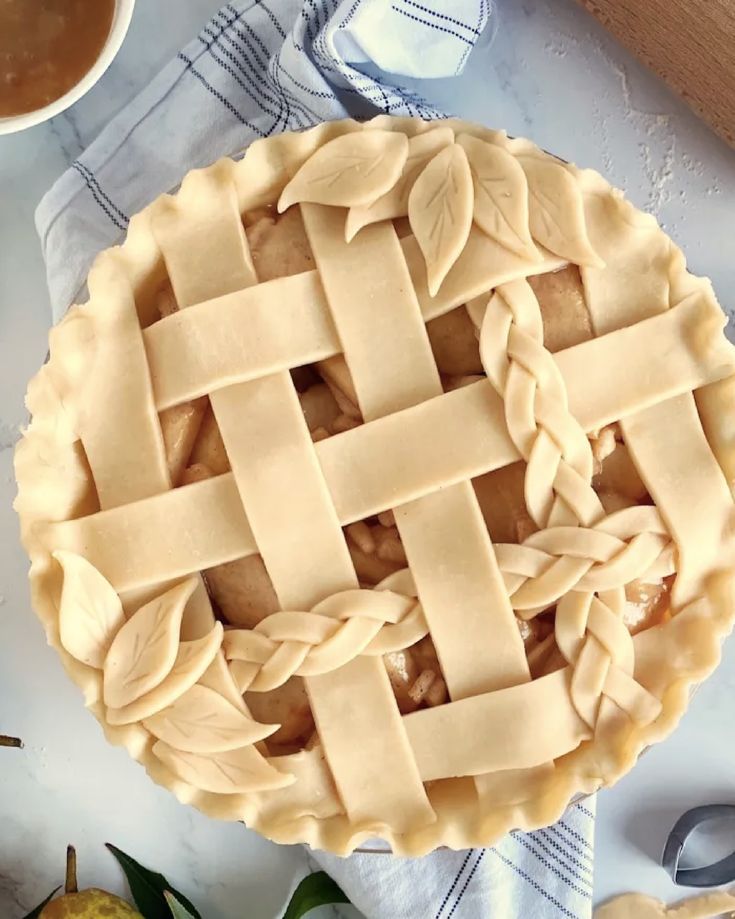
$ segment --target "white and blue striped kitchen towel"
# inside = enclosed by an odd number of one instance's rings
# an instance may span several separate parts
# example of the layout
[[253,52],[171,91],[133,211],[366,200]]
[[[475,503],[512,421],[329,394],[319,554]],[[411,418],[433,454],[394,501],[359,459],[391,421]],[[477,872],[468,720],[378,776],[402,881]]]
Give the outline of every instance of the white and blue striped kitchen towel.
[[[388,73],[427,78],[458,74],[491,16],[488,0],[235,0],[223,7],[198,36],[128,107],[118,114],[41,201],[36,217],[46,260],[54,314],[57,319],[78,294],[95,253],[121,239],[130,216],[162,192],[175,187],[185,171],[242,148],[255,138],[333,118],[378,113],[442,117],[419,97],[402,89]],[[370,919],[588,919],[591,915],[594,800],[572,806],[558,825],[531,834],[511,833],[497,847],[460,852],[441,851],[414,861],[364,853],[344,860],[322,853],[312,853],[315,860],[335,877],[356,906]],[[368,63],[369,76],[359,68]]]
[[[35,215],[46,264],[54,317],[58,319],[78,294],[95,253],[119,240],[130,217],[160,193],[175,188],[186,171],[242,149],[255,139],[341,117],[386,113],[433,118],[442,115],[413,93],[397,85],[388,73],[419,77],[446,77],[460,73],[472,49],[489,21],[491,0],[235,0],[223,6],[196,38],[123,111],[118,114],[45,195]],[[371,76],[360,71],[361,65],[370,65]]]
[[396,858],[382,854],[355,854],[346,860],[321,851],[312,853],[313,859],[337,881],[354,904],[370,919],[590,919],[592,912],[593,840],[595,798],[571,806],[557,824],[531,833],[513,831],[494,847],[457,851],[441,850],[418,859]]

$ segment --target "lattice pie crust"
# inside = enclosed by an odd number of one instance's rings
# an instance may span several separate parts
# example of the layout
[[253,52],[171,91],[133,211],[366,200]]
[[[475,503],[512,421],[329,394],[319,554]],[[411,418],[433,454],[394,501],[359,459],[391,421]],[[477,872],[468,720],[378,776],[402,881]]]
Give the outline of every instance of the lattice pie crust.
[[[598,174],[563,163],[527,142],[456,120],[431,123],[383,116],[363,125],[347,120],[255,142],[240,161],[225,160],[186,176],[176,196],[164,195],[132,219],[124,245],[101,253],[88,277],[89,303],[73,307],[51,334],[51,358],[28,387],[31,422],[15,454],[22,538],[31,558],[32,599],[53,645],[112,743],[124,745],[156,781],[213,817],[243,820],[268,837],[347,853],[368,837],[383,836],[401,855],[491,843],[510,828],[535,828],[557,819],[573,795],[612,783],[632,766],[642,748],[670,732],[686,706],[690,687],[712,671],[735,612],[732,600],[735,355],[709,282],[688,274],[683,256],[652,218],[637,211]],[[278,693],[301,686],[303,716],[317,728],[308,742],[287,731],[290,699]],[[385,663],[418,659],[429,660],[402,699]],[[644,585],[657,600],[630,630],[631,591]],[[491,541],[503,501],[516,504],[515,531]],[[612,506],[601,485],[614,453],[622,486]],[[208,422],[217,445],[199,462],[194,438]],[[273,250],[258,239],[291,226],[290,245]],[[478,366],[451,366],[461,337]],[[314,380],[326,422],[309,423]],[[233,603],[218,602],[234,580],[239,586]],[[254,578],[268,602],[253,602]]]

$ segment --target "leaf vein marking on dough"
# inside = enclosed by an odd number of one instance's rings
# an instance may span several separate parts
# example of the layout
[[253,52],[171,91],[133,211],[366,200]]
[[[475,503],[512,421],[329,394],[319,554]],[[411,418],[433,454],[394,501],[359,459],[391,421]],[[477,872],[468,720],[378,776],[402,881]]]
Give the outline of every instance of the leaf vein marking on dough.
[[540,209],[540,217],[544,225],[546,231],[550,236],[552,231],[563,232],[560,224],[553,214],[556,209],[554,202],[551,198],[540,190],[529,185],[529,192],[539,205]]
[[248,774],[247,770],[237,766],[235,763],[224,763],[219,760],[213,759],[211,762],[221,775],[233,784],[237,782],[238,778],[246,778]]
[[[238,734],[242,729],[242,725],[218,725],[211,720],[217,717],[216,711],[210,709],[197,715],[193,715],[185,716],[181,715],[174,717],[170,714],[165,716],[166,723],[174,729],[178,729],[183,733],[182,726],[186,726],[192,729],[206,728],[208,733],[219,737],[222,739],[227,739]],[[189,733],[184,736],[191,736]]]
[[91,596],[88,588],[83,579],[79,578],[78,581],[80,592],[83,596],[79,597],[79,605],[83,609],[85,616],[85,624],[88,632],[100,639],[106,638],[106,631],[102,623],[96,614],[96,604]]
[[525,241],[496,203],[495,199],[497,195],[508,199],[512,198],[512,193],[507,190],[501,190],[494,195],[488,190],[491,185],[496,184],[501,186],[507,184],[507,178],[503,175],[498,176],[480,175],[470,164],[471,170],[478,187],[488,200],[492,207],[495,232],[500,236],[505,228],[524,246]]
[[[136,633],[130,660],[130,665],[126,671],[122,681],[126,688],[133,687],[149,676],[146,666],[140,666],[147,655],[154,651],[157,644],[165,637],[167,613],[165,604],[159,604],[151,634],[146,645],[141,648],[141,633]],[[140,672],[133,678],[133,673],[140,668]]]
[[429,235],[434,247],[434,256],[435,258],[444,238],[448,220],[451,226],[455,221],[455,215],[452,208],[451,199],[447,192],[453,184],[452,190],[456,193],[458,189],[456,181],[452,182],[451,170],[447,170],[447,174],[434,193],[427,202],[427,208],[433,207],[437,200],[441,199],[441,206],[437,213],[435,218],[431,225]]
[[333,154],[334,160],[338,160],[347,161],[347,164],[328,171],[319,176],[312,179],[312,184],[322,183],[329,187],[333,186],[345,173],[352,169],[358,171],[363,164],[369,164],[363,173],[365,177],[369,177],[378,167],[383,160],[383,156],[368,158],[345,154]]

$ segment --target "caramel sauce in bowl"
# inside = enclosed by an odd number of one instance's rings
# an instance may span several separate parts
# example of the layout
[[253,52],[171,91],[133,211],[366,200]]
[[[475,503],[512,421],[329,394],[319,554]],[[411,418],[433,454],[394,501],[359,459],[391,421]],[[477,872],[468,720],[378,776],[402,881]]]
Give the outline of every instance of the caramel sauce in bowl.
[[97,82],[114,58],[126,34],[132,14],[134,0],[0,0],[0,134],[12,133],[42,122],[62,112],[80,98]]

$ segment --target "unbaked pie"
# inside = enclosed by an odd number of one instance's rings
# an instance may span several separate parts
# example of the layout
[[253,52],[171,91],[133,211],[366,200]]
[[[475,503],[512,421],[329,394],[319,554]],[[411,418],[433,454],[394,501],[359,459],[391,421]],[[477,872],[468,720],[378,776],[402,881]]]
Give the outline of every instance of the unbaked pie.
[[51,334],[51,357],[29,387],[30,425],[17,449],[18,509],[30,560],[33,601],[52,643],[112,742],[124,745],[157,781],[213,817],[242,820],[268,837],[347,853],[369,837],[381,836],[401,855],[491,843],[512,827],[533,828],[555,821],[573,796],[612,783],[632,766],[643,747],[670,732],[686,706],[690,687],[713,670],[735,614],[732,598],[735,356],[709,282],[687,273],[683,256],[650,216],[640,213],[595,172],[568,165],[525,141],[456,120],[430,123],[382,116],[366,124],[344,121],[257,141],[238,162],[227,159],[186,176],[176,196],[164,195],[132,219],[124,244],[100,254],[88,278],[89,302],[72,308]]

